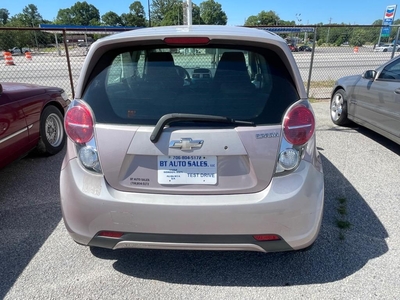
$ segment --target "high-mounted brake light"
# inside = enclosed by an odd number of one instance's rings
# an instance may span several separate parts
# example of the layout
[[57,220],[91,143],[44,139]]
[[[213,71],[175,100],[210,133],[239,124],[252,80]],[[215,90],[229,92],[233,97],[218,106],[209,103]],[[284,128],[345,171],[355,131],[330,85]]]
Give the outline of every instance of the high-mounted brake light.
[[171,45],[207,45],[210,41],[211,40],[207,37],[167,37],[163,39],[165,43]]
[[314,133],[315,127],[315,121],[314,116],[311,110],[305,106],[300,104],[291,108],[289,112],[285,116],[283,124],[284,128],[284,136],[288,142],[294,145],[302,145],[308,142]]
[[93,120],[92,115],[88,107],[82,104],[78,104],[78,105],[71,107],[67,112],[65,116],[65,121],[64,121],[66,133],[75,143],[80,144],[84,144],[88,142],[92,139],[94,130],[93,129]]

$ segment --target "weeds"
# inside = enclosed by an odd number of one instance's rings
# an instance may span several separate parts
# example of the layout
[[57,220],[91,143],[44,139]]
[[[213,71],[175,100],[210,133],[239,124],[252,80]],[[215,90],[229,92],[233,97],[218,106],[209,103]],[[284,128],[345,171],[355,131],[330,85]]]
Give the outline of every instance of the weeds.
[[339,197],[341,198],[337,198],[339,205],[337,209],[338,214],[339,212],[339,217],[336,221],[336,225],[339,229],[340,230],[339,235],[339,239],[344,241],[345,237],[345,231],[351,228],[351,224],[350,222],[346,220],[347,212],[347,199],[343,197]]

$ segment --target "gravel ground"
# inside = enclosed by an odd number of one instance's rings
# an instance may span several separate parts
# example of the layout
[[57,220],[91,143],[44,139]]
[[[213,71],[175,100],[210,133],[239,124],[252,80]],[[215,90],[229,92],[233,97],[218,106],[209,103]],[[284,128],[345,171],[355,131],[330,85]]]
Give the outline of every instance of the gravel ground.
[[[329,102],[324,101],[312,103],[317,116],[317,144],[323,159],[325,178],[325,199],[324,218],[320,234],[313,248],[307,252],[275,253],[176,251],[142,250],[97,250],[75,244],[69,236],[62,221],[59,200],[59,174],[63,153],[47,158],[29,156],[0,171],[0,299],[276,299],[398,299],[400,294],[400,257],[399,253],[400,235],[398,228],[400,222],[399,193],[400,169],[400,146],[389,141],[368,130],[356,127],[346,128],[333,126],[329,118]],[[337,211],[343,205],[346,214],[341,214]],[[340,229],[337,223],[339,219],[345,226]]]

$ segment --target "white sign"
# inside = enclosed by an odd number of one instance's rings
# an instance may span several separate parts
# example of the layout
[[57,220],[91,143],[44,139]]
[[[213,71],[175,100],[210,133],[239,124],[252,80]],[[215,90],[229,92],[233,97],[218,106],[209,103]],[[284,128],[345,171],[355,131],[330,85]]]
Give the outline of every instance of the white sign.
[[158,184],[217,184],[217,156],[186,155],[180,156],[158,156]]

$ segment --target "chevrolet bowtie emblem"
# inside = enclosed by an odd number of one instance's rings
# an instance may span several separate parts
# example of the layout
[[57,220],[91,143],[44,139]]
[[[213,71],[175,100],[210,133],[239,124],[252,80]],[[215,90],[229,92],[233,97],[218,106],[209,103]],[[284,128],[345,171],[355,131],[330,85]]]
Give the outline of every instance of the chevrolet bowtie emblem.
[[183,150],[191,150],[194,148],[201,148],[203,144],[204,141],[202,140],[193,140],[190,138],[183,138],[179,140],[171,140],[169,146],[169,148],[177,148]]

